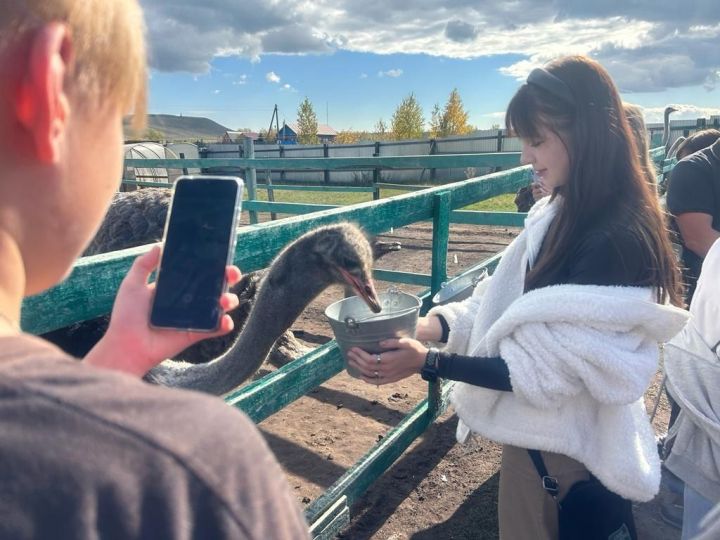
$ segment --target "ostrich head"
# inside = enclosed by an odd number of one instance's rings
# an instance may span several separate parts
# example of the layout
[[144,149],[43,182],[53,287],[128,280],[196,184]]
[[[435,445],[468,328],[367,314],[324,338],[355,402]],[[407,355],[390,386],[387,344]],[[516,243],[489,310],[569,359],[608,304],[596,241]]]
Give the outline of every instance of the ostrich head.
[[[332,283],[347,284],[362,298],[374,312],[380,312],[381,308],[372,279],[372,270],[373,258],[372,249],[366,237],[356,226],[349,223],[339,223],[318,228],[306,233],[291,244],[277,257],[266,278],[270,286],[267,292],[277,294],[281,291],[300,288],[313,296]],[[296,283],[290,287],[289,283]]]
[[372,249],[365,236],[356,226],[346,223],[341,223],[320,228],[302,237],[299,242],[307,239],[311,239],[309,254],[316,266],[327,273],[329,281],[339,283],[347,283],[366,302],[373,312],[380,312],[381,308],[372,279],[372,272],[373,254]]

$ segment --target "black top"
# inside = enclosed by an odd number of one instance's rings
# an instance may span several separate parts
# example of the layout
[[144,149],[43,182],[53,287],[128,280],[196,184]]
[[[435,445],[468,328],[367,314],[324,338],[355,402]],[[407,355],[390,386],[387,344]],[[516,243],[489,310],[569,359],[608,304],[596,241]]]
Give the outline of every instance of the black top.
[[157,387],[123,374],[82,365],[40,339],[26,336],[0,338],[0,538],[5,539],[248,539],[308,539],[308,529],[281,470],[256,428],[245,415],[214,397],[194,392]]
[[[623,223],[619,222],[612,216],[606,216],[603,220],[591,227],[565,259],[565,263],[554,272],[543,279],[541,286],[564,284],[599,285],[644,286],[649,284],[649,262],[641,256],[646,250],[642,248],[641,240],[630,233]],[[512,391],[509,372],[506,362],[499,357],[481,359],[474,357],[441,352],[438,364],[438,376],[444,378],[502,391]]]
[[[720,140],[709,147],[701,150],[679,161],[672,171],[668,186],[667,197],[667,205],[669,212],[675,216],[685,213],[702,213],[712,215],[712,228],[720,232]],[[683,276],[687,290],[687,301],[690,302],[701,269],[703,258],[686,248],[683,243],[682,259],[683,263]]]

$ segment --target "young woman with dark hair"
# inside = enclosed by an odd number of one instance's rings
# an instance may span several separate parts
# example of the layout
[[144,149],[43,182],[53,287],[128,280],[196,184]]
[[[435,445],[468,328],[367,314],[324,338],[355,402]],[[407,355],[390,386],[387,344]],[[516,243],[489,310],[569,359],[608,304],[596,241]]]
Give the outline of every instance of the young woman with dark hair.
[[[390,339],[382,344],[388,351],[376,356],[356,348],[349,352],[349,362],[372,384],[391,383],[418,372],[426,379],[444,378],[457,381],[451,399],[459,418],[458,437],[461,442],[472,431],[503,444],[499,501],[500,538],[552,539],[558,536],[558,503],[543,487],[528,450],[535,449],[558,487],[557,500],[561,500],[575,483],[594,476],[608,490],[628,500],[649,501],[658,491],[661,470],[653,433],[641,398],[657,368],[657,344],[675,335],[688,316],[680,306],[677,271],[657,198],[643,173],[619,95],[607,72],[598,63],[581,56],[561,58],[542,69],[534,69],[510,102],[506,123],[523,143],[522,162],[531,166],[551,193],[532,207],[522,232],[507,249],[492,278],[479,283],[469,300],[435,308],[419,321],[415,339]],[[424,346],[423,341],[445,343],[443,350]]]

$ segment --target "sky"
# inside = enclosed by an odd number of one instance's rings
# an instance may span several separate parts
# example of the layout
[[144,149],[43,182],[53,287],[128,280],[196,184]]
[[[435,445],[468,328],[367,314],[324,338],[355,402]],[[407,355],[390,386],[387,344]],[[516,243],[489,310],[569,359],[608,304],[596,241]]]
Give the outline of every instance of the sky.
[[280,121],[295,122],[298,106],[305,96],[312,102],[320,123],[327,123],[338,130],[372,130],[380,118],[389,126],[393,112],[404,97],[414,92],[428,121],[434,104],[444,105],[454,87],[460,93],[471,124],[482,129],[503,123],[506,105],[530,70],[564,54],[587,54],[606,66],[625,100],[643,106],[648,122],[661,121],[665,105],[672,104],[680,109],[672,119],[692,119],[720,114],[720,0],[595,0],[445,0],[140,0],[145,10],[150,56],[150,112],[208,117],[232,129],[268,127],[275,104],[278,108]]

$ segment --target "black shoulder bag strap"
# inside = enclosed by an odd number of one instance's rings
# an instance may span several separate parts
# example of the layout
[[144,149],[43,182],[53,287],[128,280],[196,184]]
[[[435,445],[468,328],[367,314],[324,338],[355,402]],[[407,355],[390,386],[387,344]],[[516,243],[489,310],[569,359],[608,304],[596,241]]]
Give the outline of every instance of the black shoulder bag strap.
[[559,485],[557,478],[549,475],[545,465],[540,451],[527,449],[527,451],[541,480],[541,485],[544,490],[549,493],[560,507],[560,502],[558,501]]

